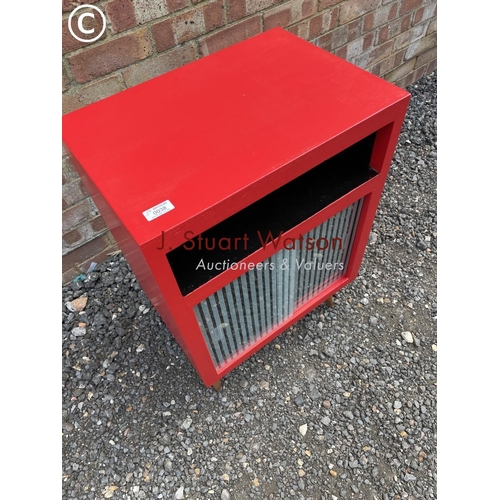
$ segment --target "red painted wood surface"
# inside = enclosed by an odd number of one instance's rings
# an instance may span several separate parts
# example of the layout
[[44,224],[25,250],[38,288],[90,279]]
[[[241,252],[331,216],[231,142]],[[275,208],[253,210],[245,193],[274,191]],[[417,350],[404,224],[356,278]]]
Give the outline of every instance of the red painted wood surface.
[[[202,232],[372,133],[378,132],[370,165],[380,174],[290,231],[292,235],[313,227],[363,195],[367,196],[358,228],[347,275],[339,286],[345,286],[357,274],[409,99],[407,92],[344,61],[281,29],[277,28],[69,114],[63,117],[63,142],[74,164],[147,294],[208,386],[288,326],[283,325],[222,370],[215,370],[192,309],[193,305],[242,273],[226,271],[184,298],[180,293],[164,252],[156,250],[162,232],[166,245],[173,248],[185,243],[185,231]],[[338,282],[294,314],[286,324],[290,325],[339,288]],[[142,213],[167,199],[176,208],[148,222]],[[267,258],[270,251],[263,250],[246,258],[256,262]]]

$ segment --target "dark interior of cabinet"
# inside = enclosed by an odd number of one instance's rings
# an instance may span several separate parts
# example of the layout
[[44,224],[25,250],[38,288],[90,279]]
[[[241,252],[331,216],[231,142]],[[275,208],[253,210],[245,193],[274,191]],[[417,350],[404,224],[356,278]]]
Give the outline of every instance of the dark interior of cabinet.
[[[288,231],[344,195],[377,175],[376,171],[370,167],[370,160],[376,133],[374,133],[322,163],[202,233],[201,249],[199,249],[198,235],[193,235],[192,240],[168,252],[167,257],[182,294],[186,295],[224,271],[233,263],[238,262],[262,247],[262,238],[266,239],[271,234],[274,239],[282,232]],[[246,243],[241,239],[235,245],[235,238],[243,238],[247,237]],[[224,269],[215,269],[215,263],[221,263],[217,266]],[[199,265],[203,259],[203,266]]]

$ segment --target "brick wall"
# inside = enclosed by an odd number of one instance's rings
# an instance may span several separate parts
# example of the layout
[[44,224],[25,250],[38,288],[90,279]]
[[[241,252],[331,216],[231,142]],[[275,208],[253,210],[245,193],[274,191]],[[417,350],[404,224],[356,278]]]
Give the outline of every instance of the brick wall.
[[[62,113],[70,112],[274,27],[280,26],[308,41],[404,88],[437,67],[436,37],[437,33],[436,0],[80,0],[62,0]],[[63,283],[67,282],[80,273],[85,273],[92,261],[100,262],[118,248],[63,150],[62,180],[63,216]],[[69,14],[81,4],[94,4],[106,15],[106,26],[103,34],[96,42],[88,43],[75,40],[68,27]],[[81,22],[84,29],[100,31],[103,24],[96,15],[94,19],[88,18]],[[75,15],[72,21],[73,32],[83,38],[94,35],[80,35]]]

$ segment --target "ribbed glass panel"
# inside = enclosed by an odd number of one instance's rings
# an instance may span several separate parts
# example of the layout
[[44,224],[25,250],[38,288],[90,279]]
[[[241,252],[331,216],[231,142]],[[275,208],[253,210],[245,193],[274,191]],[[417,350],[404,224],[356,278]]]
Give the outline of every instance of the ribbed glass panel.
[[274,330],[291,316],[295,310],[345,274],[349,260],[363,200],[361,199],[316,227],[303,236],[302,240],[295,240],[294,244],[287,241],[287,246],[261,263],[259,267],[248,271],[195,306],[194,310],[215,366],[218,367],[226,363],[238,354],[244,351],[261,338]]

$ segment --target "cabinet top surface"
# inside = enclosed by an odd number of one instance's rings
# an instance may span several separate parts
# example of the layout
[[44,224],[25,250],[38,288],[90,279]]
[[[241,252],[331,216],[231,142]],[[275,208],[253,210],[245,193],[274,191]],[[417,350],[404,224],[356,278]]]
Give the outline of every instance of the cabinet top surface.
[[[163,231],[180,225],[232,196],[242,197],[246,187],[260,180],[397,102],[408,99],[407,92],[281,29],[273,29],[81,109],[63,116],[63,141],[65,146],[139,244],[145,244]],[[174,208],[148,222],[143,212],[168,200]]]

